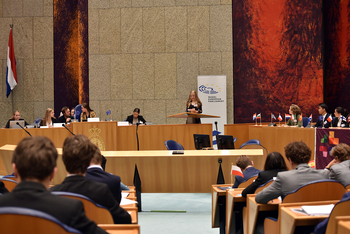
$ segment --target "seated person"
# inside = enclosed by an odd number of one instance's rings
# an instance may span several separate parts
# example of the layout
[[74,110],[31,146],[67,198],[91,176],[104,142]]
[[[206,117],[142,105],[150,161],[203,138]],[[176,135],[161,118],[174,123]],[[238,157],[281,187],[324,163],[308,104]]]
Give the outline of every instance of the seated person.
[[52,127],[53,125],[53,123],[57,123],[56,119],[54,115],[54,110],[50,108],[48,108],[45,113],[45,115],[43,119],[41,119],[40,124],[40,126],[45,126]]
[[275,177],[277,177],[277,173],[282,171],[286,171],[287,169],[285,161],[283,157],[280,153],[276,152],[272,152],[267,156],[264,167],[264,171],[259,172],[259,174],[256,180],[245,189],[242,192],[242,196],[245,197],[249,194],[254,194],[255,190],[262,185],[263,185]]
[[270,185],[258,193],[255,198],[256,202],[265,204],[274,199],[280,196],[283,198],[289,193],[309,182],[322,179],[328,179],[329,174],[327,170],[317,170],[309,166],[308,163],[311,157],[311,150],[305,143],[300,141],[301,142],[292,142],[288,144],[285,148],[285,154],[290,164],[291,171],[279,172],[275,181]]
[[73,118],[70,114],[70,109],[67,107],[63,107],[61,111],[62,114],[57,120],[58,123],[67,123],[71,122],[72,117]]
[[140,110],[139,108],[135,108],[133,112],[133,115],[128,116],[126,120],[131,125],[136,125],[138,123],[145,124],[146,122],[146,120],[142,117],[144,116],[140,115],[139,116]]
[[334,112],[334,115],[335,117],[332,123],[332,127],[349,127],[349,125],[346,119],[346,117],[344,117],[344,109],[341,107],[337,107]]
[[96,234],[98,233],[103,234],[107,233],[86,217],[83,204],[81,201],[53,195],[48,191],[49,185],[56,172],[56,162],[58,155],[56,148],[48,138],[44,137],[23,138],[16,148],[13,154],[12,161],[12,165],[16,179],[19,183],[12,192],[0,196],[0,207],[19,207],[28,208],[44,212],[56,218],[63,223],[80,231],[83,233]]
[[131,224],[131,216],[124,209],[120,207],[118,202],[114,198],[107,185],[106,184],[86,179],[85,174],[96,151],[95,145],[84,135],[74,135],[76,136],[69,137],[65,139],[62,150],[62,159],[65,165],[68,175],[62,183],[51,188],[50,191],[63,191],[81,194],[89,198],[96,203],[105,207],[110,211],[115,224]]
[[330,179],[334,179],[339,181],[340,182],[345,186],[349,185],[350,183],[350,146],[344,143],[340,143],[332,148],[330,155],[335,158],[326,166],[326,169],[330,170],[329,177]]
[[303,126],[302,116],[301,115],[301,111],[300,107],[294,104],[292,104],[289,109],[289,113],[291,116],[291,117],[286,124],[286,125],[290,126],[294,126],[301,127]]
[[328,113],[328,106],[324,103],[320,103],[318,107],[318,111],[320,116],[316,123],[313,127],[321,127],[327,128],[331,127],[332,121],[332,116]]
[[[20,112],[16,110],[16,111],[13,112],[13,116],[9,119],[5,127],[6,128],[10,128],[10,121],[16,120],[16,121],[20,120],[24,120],[25,119],[21,119],[20,116]],[[28,124],[25,120],[25,126],[28,125]]]
[[121,187],[120,185],[121,181],[120,177],[109,173],[104,171],[102,167],[101,166],[102,160],[102,156],[100,152],[100,151],[96,145],[94,145],[95,149],[95,153],[92,159],[91,160],[90,165],[87,169],[85,176],[87,179],[107,184],[112,194],[117,202],[120,203],[121,199]]
[[242,155],[236,159],[236,165],[241,168],[241,169],[243,173],[243,177],[236,175],[235,178],[235,182],[232,188],[238,188],[238,187],[241,183],[246,181],[250,178],[254,176],[258,175],[261,170],[254,168],[254,164],[248,156],[244,155]]
[[87,118],[94,118],[96,117],[96,113],[91,109],[87,103],[83,103],[81,106],[82,110],[82,112],[80,116],[80,122],[84,122],[87,121]]

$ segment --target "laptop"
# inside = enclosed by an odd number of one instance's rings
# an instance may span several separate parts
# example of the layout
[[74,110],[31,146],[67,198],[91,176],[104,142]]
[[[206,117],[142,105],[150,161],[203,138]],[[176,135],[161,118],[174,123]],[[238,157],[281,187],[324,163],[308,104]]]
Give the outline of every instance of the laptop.
[[23,120],[14,120],[10,121],[10,128],[12,129],[16,129],[21,127],[19,126],[15,123],[19,123],[22,127],[25,127],[25,121]]

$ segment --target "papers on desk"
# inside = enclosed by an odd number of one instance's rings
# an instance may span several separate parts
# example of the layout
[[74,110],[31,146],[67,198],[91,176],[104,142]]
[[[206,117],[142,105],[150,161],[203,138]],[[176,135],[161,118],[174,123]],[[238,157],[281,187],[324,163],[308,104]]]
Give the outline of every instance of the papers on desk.
[[123,198],[125,198],[129,196],[129,192],[123,192],[121,193]]
[[228,189],[232,189],[232,187],[218,187],[220,186],[216,187],[220,189],[220,190],[224,190],[224,191]]
[[128,205],[133,204],[138,202],[136,201],[135,201],[122,197],[120,204],[120,206],[124,205]]
[[329,215],[331,212],[334,206],[334,204],[329,204],[331,205],[323,205],[307,206],[303,206],[299,209],[290,209],[294,212],[300,213],[312,216],[327,215]]

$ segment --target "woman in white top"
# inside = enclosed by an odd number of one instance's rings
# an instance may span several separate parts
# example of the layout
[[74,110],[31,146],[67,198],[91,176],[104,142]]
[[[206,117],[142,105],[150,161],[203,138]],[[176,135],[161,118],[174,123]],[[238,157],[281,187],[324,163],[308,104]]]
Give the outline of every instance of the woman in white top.
[[344,114],[344,109],[341,107],[337,107],[334,112],[335,117],[332,123],[332,127],[347,127],[349,126],[347,122],[345,117],[343,116]]
[[40,126],[47,126],[52,127],[53,125],[53,123],[57,123],[56,119],[54,115],[54,110],[50,108],[46,108],[48,109],[46,110],[44,118],[40,121]]

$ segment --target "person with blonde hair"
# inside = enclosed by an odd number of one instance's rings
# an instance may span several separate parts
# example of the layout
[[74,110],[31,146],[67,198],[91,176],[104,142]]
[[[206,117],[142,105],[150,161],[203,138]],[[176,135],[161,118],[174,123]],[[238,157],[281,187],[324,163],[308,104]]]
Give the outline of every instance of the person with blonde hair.
[[45,116],[43,118],[40,122],[40,126],[47,126],[52,127],[53,125],[53,123],[57,123],[57,121],[54,115],[54,110],[50,108],[47,108],[46,113],[45,111]]
[[[8,121],[5,127],[6,128],[10,128],[10,121],[16,120],[15,121],[21,120],[25,120],[23,119],[20,118],[21,116],[19,111],[17,110],[16,109],[13,113],[13,115]],[[29,124],[25,121],[25,126]]]
[[[195,113],[202,113],[202,103],[199,98],[196,91],[194,90],[192,90],[189,95],[189,97],[186,104],[186,112]],[[194,118],[188,117],[186,123],[189,124],[193,123],[197,124],[202,122],[201,121],[200,118]]]
[[291,117],[288,121],[286,125],[291,126],[295,126],[302,127],[303,125],[302,117],[301,114],[301,110],[299,106],[294,104],[291,104],[289,111],[289,113],[291,116]]

